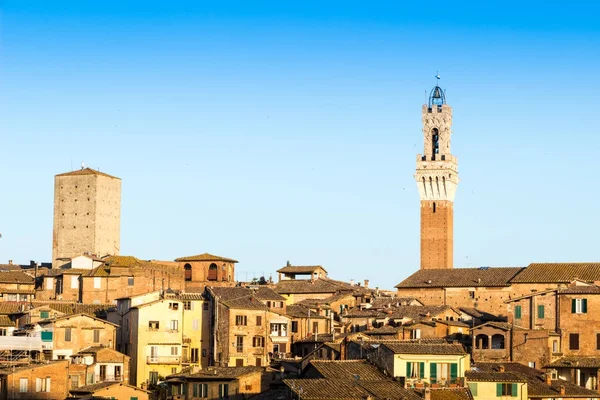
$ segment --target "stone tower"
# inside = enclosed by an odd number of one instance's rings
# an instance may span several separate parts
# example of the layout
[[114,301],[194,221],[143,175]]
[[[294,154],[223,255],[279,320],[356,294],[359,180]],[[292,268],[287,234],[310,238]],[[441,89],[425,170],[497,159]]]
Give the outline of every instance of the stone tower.
[[421,203],[421,269],[440,269],[453,267],[453,204],[458,180],[458,168],[457,159],[451,153],[451,141],[452,109],[445,101],[445,94],[439,86],[435,86],[430,93],[429,102],[422,107],[422,116],[424,143],[424,153],[417,156],[417,165],[415,177],[417,182]]
[[100,256],[109,255],[118,255],[120,250],[120,215],[121,193],[121,179],[89,168],[82,168],[81,170],[55,175],[53,239],[53,255],[52,262],[54,267],[66,264],[66,259],[88,253]]

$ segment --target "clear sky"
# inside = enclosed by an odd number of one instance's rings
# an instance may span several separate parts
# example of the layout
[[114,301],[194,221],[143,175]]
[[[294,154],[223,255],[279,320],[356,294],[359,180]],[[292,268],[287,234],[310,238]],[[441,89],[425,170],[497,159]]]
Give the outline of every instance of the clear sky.
[[166,259],[206,252],[238,259],[238,280],[272,274],[288,260],[295,264],[322,264],[335,279],[371,279],[371,285],[389,289],[419,268],[419,200],[414,177],[416,154],[422,152],[421,107],[438,71],[454,116],[452,151],[459,159],[460,182],[455,203],[455,267],[518,266],[547,261],[600,261],[598,238],[598,166],[600,141],[597,66],[600,59],[600,7],[594,2],[479,2],[250,1],[95,1],[1,0],[0,97],[0,262],[51,261],[53,176],[85,164],[122,178],[121,251],[145,259]]

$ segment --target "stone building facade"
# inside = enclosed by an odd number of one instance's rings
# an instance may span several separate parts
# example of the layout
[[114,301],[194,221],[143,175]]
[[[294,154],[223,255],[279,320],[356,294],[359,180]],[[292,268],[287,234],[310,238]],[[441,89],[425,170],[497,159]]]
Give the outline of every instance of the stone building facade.
[[431,92],[428,104],[422,106],[422,115],[424,142],[424,153],[417,156],[417,167],[415,177],[421,201],[421,269],[453,268],[453,205],[458,179],[458,166],[457,159],[451,153],[451,142],[452,108],[446,104],[444,91],[437,85]]
[[214,255],[207,253],[197,255],[182,257],[176,259],[180,270],[184,272],[185,286],[185,291],[203,291],[206,285],[215,286],[235,286],[235,265],[238,261],[228,258]]
[[54,217],[52,251],[52,262],[55,267],[66,263],[69,259],[86,253],[102,256],[109,254],[118,255],[120,251],[120,219],[121,197],[121,179],[90,168],[83,169],[56,175],[54,189]]
[[68,385],[67,376],[69,365],[69,360],[61,360],[47,363],[37,364],[31,364],[22,366],[12,367],[0,370],[0,399],[4,400],[17,399],[45,399],[62,400],[68,397]]

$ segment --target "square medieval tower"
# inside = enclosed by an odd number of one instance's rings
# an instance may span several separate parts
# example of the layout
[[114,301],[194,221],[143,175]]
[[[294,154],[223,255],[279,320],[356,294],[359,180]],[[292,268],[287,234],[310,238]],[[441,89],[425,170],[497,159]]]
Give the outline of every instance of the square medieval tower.
[[82,168],[81,170],[55,175],[54,204],[54,213],[52,255],[52,262],[54,267],[65,264],[67,259],[87,253],[94,254],[98,256],[111,255],[118,255],[120,251],[120,219],[121,197],[121,179],[89,168]]
[[417,167],[415,176],[421,201],[421,269],[441,269],[453,267],[453,206],[458,180],[458,162],[456,157],[451,154],[451,143],[452,108],[445,102],[445,94],[439,86],[435,86],[430,95],[428,104],[422,106],[422,115],[424,142],[424,153],[417,156]]

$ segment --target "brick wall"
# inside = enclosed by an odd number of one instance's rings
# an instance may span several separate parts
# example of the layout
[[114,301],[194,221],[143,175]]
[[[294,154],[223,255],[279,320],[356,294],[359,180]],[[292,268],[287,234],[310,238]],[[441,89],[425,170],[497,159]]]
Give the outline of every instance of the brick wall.
[[453,203],[449,201],[421,201],[421,269],[428,269],[453,268]]
[[[1,375],[2,383],[2,387],[5,388],[6,399],[53,399],[62,400],[66,398],[68,393],[68,370],[69,362],[65,360],[53,362],[49,364],[36,364],[35,366],[19,368],[13,373]],[[45,392],[38,392],[36,381],[37,378],[44,379],[49,378],[50,386],[49,391]],[[26,392],[21,392],[21,379],[26,379]]]

